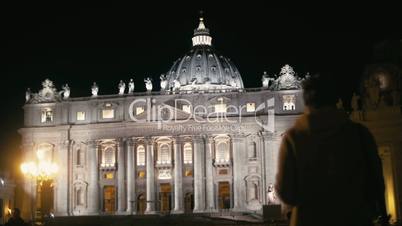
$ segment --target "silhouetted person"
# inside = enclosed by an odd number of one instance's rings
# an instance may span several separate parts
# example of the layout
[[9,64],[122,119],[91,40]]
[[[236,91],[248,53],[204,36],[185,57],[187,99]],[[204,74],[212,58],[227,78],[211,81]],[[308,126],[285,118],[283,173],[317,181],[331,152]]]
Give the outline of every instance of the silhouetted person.
[[21,217],[20,214],[20,210],[18,208],[14,208],[12,213],[12,217],[9,219],[5,225],[6,226],[24,226],[26,225],[24,221]]
[[279,196],[284,203],[293,206],[290,225],[295,226],[327,226],[332,225],[341,226],[352,226],[372,225],[372,220],[380,215],[386,216],[384,197],[384,181],[382,171],[381,161],[377,152],[377,147],[373,137],[366,127],[351,121],[344,112],[336,109],[335,105],[337,101],[336,85],[331,80],[329,76],[314,76],[303,82],[303,96],[305,104],[305,112],[296,121],[293,127],[284,134],[279,152],[278,174],[276,176],[276,189]]

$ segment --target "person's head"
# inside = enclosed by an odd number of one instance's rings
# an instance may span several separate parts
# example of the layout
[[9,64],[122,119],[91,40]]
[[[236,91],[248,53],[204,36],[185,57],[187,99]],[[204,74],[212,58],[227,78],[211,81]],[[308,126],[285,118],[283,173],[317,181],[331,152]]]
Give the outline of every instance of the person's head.
[[19,217],[20,217],[20,212],[19,208],[14,208],[12,213],[13,217],[16,217],[14,218]]
[[316,74],[307,79],[302,83],[303,89],[303,96],[304,102],[307,107],[314,108],[316,109],[326,107],[333,106],[337,103],[338,97],[335,87],[336,85],[334,80],[330,74]]

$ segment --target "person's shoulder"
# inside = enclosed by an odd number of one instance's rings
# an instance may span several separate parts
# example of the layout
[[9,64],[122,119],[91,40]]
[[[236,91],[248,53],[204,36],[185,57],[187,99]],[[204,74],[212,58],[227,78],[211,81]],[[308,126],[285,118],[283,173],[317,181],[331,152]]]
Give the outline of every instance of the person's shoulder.
[[300,116],[302,117],[298,118],[294,124],[284,132],[284,135],[287,137],[293,137],[301,135],[307,133],[309,130],[308,124],[305,116]]
[[364,125],[360,123],[356,122],[350,121],[350,123],[352,126],[358,130],[359,134],[364,135],[372,136],[371,135],[371,133],[369,129]]

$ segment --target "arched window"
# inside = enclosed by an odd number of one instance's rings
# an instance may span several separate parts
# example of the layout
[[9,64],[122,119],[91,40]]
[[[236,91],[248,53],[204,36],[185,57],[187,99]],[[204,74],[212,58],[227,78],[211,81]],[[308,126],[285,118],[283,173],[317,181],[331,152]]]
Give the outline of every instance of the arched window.
[[115,165],[115,149],[112,147],[108,147],[103,151],[102,166],[107,167],[111,167]]
[[137,148],[137,166],[144,166],[145,164],[145,149],[143,145],[139,145]]
[[183,160],[184,164],[192,164],[192,147],[191,143],[185,143],[183,147]]
[[170,162],[170,150],[169,145],[165,144],[162,144],[159,149],[158,163],[161,164],[169,164]]
[[229,151],[229,147],[227,143],[225,142],[221,142],[217,144],[216,149],[216,162],[221,163],[229,162],[230,156]]
[[76,194],[76,202],[77,206],[84,205],[84,192],[82,188],[80,186],[78,189],[77,187]]

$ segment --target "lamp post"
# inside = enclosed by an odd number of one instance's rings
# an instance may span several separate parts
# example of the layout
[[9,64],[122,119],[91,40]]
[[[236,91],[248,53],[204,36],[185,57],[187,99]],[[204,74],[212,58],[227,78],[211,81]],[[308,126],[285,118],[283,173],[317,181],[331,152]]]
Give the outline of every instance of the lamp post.
[[[22,163],[20,167],[21,170],[24,175],[25,176],[30,179],[34,182],[36,182],[36,188],[35,190],[34,185],[32,182],[31,190],[31,194],[37,194],[38,190],[38,185],[41,190],[42,190],[41,186],[42,188],[43,183],[53,179],[57,173],[58,171],[58,165],[55,163],[51,161],[45,160],[45,158],[40,154],[39,150],[37,154],[37,159],[34,161],[30,161]],[[35,221],[36,219],[34,212],[34,208],[37,200],[33,200],[33,196],[32,199],[31,205],[32,213],[32,220]]]

